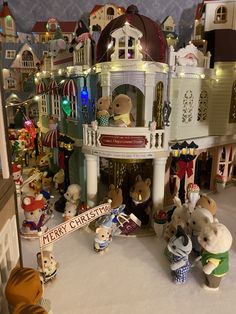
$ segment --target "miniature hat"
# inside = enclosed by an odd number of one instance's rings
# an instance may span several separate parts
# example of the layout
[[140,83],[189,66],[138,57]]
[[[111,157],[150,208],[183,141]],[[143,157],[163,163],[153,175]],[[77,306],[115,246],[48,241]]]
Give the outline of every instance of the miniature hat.
[[44,208],[45,205],[45,201],[43,200],[43,196],[41,193],[34,198],[33,196],[29,196],[24,198],[22,204],[22,208],[26,211],[35,211],[35,210]]
[[189,183],[187,187],[187,191],[190,192],[200,192],[200,189],[198,185],[193,183]]
[[12,171],[13,173],[17,173],[17,172],[21,171],[22,168],[20,164],[17,164],[13,163],[12,166]]

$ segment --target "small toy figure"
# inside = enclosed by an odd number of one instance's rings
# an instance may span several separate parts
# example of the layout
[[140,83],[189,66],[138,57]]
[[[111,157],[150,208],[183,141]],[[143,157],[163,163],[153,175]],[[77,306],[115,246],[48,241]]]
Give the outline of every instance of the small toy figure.
[[151,199],[151,192],[150,188],[151,184],[151,180],[148,178],[144,181],[140,175],[139,174],[136,178],[135,183],[131,189],[130,190],[130,200],[126,207],[125,212],[126,214],[130,214],[132,213],[141,221],[142,225],[146,225],[149,223],[152,204]]
[[44,283],[48,282],[48,281],[53,279],[56,276],[58,267],[59,267],[59,264],[55,259],[54,255],[52,254],[53,246],[49,246],[43,250],[42,254],[41,256],[41,252],[38,252],[37,255],[38,270],[42,275],[44,279]]
[[109,124],[109,117],[110,119],[109,109],[111,105],[111,97],[107,96],[106,96],[99,98],[99,100],[97,102],[97,117],[98,125],[101,126],[108,126]]
[[65,210],[62,216],[63,216],[64,220],[65,221],[66,221],[77,215],[77,205],[70,202],[66,202]]
[[[51,305],[49,300],[43,298],[43,283],[40,278],[39,272],[34,269],[30,268],[20,267],[17,266],[12,270],[6,286],[5,293],[10,309],[16,314],[22,313],[16,310],[20,307],[25,307],[32,308],[37,305],[43,307],[45,310],[45,312],[38,312],[41,313],[45,313],[51,314]],[[33,311],[31,311],[26,313],[37,313]]]
[[217,211],[217,206],[215,200],[208,196],[209,195],[203,194],[199,197],[201,198],[197,201],[196,206],[204,208],[209,210],[213,216],[215,216]]
[[111,125],[122,127],[127,127],[131,126],[131,118],[132,102],[130,97],[124,94],[120,94],[116,96],[112,103],[112,110],[113,118],[114,119],[110,120]]
[[91,36],[88,29],[82,20],[79,20],[78,24],[78,28],[76,30],[76,37],[72,39],[71,43],[70,44],[69,52],[71,53],[75,50],[79,50],[83,46],[85,41],[90,38],[91,38]]
[[188,260],[188,255],[191,253],[192,247],[191,239],[187,235],[180,225],[178,226],[176,235],[171,238],[167,246],[168,251],[170,252],[169,257],[171,261],[171,265],[170,266],[175,283],[180,284],[184,283],[186,282],[188,273],[190,269],[190,264]]
[[201,263],[202,261],[203,271],[205,275],[205,284],[204,288],[211,290],[218,290],[222,277],[228,272],[229,268],[229,251],[231,247],[232,243],[232,236],[229,230],[223,224],[219,223],[214,223],[206,225],[206,226],[199,235],[198,240],[203,249]]
[[81,187],[77,184],[72,184],[70,185],[69,185],[66,191],[62,196],[54,205],[55,210],[60,212],[64,213],[65,208],[66,204],[67,201],[77,206],[79,205],[79,201],[81,197]]
[[81,189],[80,185],[76,184],[72,184],[70,185],[69,185],[65,194],[64,195],[64,196],[68,202],[73,203],[71,204],[76,204],[78,206],[80,198],[81,198]]
[[163,122],[164,126],[168,126],[170,125],[170,121],[169,120],[172,108],[171,109],[170,102],[168,101],[164,101],[163,110]]
[[21,235],[25,236],[26,237],[37,237],[38,235],[38,231],[40,231],[44,223],[45,216],[44,209],[46,203],[45,202],[41,193],[34,198],[33,196],[25,197],[22,202],[22,207],[24,211],[25,220],[23,222],[21,231]]
[[20,188],[22,186],[23,182],[22,173],[22,169],[21,165],[13,163],[12,166],[12,171],[13,179],[15,183],[16,187]]
[[210,211],[204,208],[198,207],[196,207],[194,211],[191,214],[189,222],[189,226],[191,233],[191,237],[193,249],[193,252],[198,256],[200,256],[202,250],[201,246],[198,241],[198,237],[203,229],[204,229],[206,225],[214,222],[214,218]]
[[112,241],[112,231],[111,224],[109,221],[108,223],[104,224],[96,229],[96,236],[94,242],[94,248],[95,252],[102,254],[107,251],[111,241]]
[[187,195],[189,210],[191,212],[193,212],[196,206],[196,204],[200,198],[200,189],[198,185],[193,183],[189,183],[187,187]]
[[64,184],[65,174],[64,169],[59,169],[59,171],[54,175],[53,180],[55,187],[55,189],[59,191],[59,193],[63,193],[64,189]]

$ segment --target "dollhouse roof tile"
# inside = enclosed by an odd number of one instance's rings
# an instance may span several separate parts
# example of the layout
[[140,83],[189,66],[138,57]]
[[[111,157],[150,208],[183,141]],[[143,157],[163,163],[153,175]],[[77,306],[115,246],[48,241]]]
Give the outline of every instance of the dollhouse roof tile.
[[167,57],[167,45],[166,40],[162,31],[161,26],[149,18],[145,16],[139,14],[136,6],[133,5],[129,6],[124,14],[114,19],[105,27],[101,33],[97,46],[97,63],[111,61],[111,57],[112,51],[107,48],[111,40],[111,33],[115,30],[124,26],[125,22],[127,22],[132,26],[140,31],[143,35],[140,40],[140,43],[142,47],[143,56],[143,60],[147,61],[151,61],[160,62],[166,63]]
[[[67,33],[73,33],[75,30],[77,26],[77,22],[75,21],[59,21],[59,24],[62,32]],[[47,21],[40,21],[35,23],[32,29],[32,32],[37,33],[44,33],[48,31],[46,27],[47,23]],[[50,31],[53,32],[55,31]]]
[[14,19],[15,19],[8,6],[8,3],[6,2],[5,1],[0,12],[0,17],[3,17],[10,16]]

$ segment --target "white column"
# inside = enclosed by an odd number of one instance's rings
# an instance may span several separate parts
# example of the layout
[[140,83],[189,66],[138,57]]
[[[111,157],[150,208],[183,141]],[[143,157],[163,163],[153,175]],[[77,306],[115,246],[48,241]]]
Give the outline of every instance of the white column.
[[153,160],[153,189],[152,193],[153,205],[153,210],[155,211],[158,209],[163,209],[164,196],[165,180],[165,168],[167,157],[161,157]]
[[101,73],[101,82],[102,92],[102,96],[109,96],[111,95],[111,91],[110,89],[111,85],[110,80],[111,82],[110,76],[111,76],[108,68],[106,73],[102,72],[104,73]]
[[98,158],[97,156],[85,154],[86,162],[86,171],[87,191],[87,203],[89,207],[94,207],[97,203],[98,179],[97,175],[98,173],[98,169],[97,171],[98,165]]

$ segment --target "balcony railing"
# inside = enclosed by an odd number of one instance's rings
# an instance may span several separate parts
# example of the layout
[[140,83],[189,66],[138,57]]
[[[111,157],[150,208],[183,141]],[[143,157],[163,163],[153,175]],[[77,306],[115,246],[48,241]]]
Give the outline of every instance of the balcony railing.
[[23,61],[22,59],[21,66],[24,68],[34,68],[35,67],[34,62],[35,61]]
[[86,154],[87,149],[94,154],[102,156],[117,155],[117,157],[123,154],[126,158],[135,158],[136,155],[138,159],[142,154],[142,158],[151,158],[159,151],[164,151],[166,147],[164,139],[164,129],[151,131],[148,127],[130,127],[126,128],[120,127],[99,127],[95,129],[85,123],[83,126],[83,150]]

